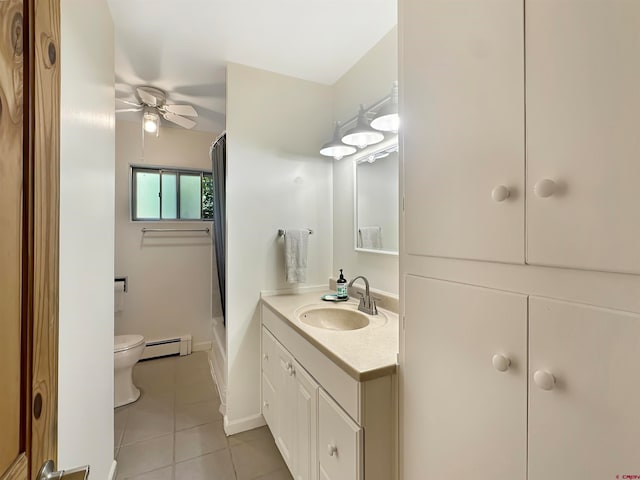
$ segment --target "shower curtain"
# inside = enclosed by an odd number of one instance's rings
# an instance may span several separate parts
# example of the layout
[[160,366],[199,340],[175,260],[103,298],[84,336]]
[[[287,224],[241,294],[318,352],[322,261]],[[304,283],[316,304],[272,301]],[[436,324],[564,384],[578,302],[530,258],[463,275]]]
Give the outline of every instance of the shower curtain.
[[226,132],[212,144],[210,153],[212,164],[214,206],[213,221],[214,241],[215,247],[217,272],[223,316],[223,322],[226,326],[225,301],[225,293],[226,289],[225,282],[225,256],[226,198]]

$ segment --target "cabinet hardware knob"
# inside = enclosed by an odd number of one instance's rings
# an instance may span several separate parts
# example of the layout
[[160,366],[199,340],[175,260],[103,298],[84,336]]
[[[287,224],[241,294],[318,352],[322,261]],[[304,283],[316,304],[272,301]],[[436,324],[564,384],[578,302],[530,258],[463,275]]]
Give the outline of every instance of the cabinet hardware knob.
[[537,370],[534,374],[534,382],[540,389],[545,390],[552,390],[556,384],[556,380],[553,374],[547,371]]
[[328,450],[328,455],[331,456],[337,455],[338,450],[337,446],[330,444],[328,446],[327,452]]
[[269,408],[269,403],[266,401],[263,402],[263,407],[265,408]]
[[269,358],[268,354],[264,353],[266,354],[263,354],[263,358],[264,360],[268,360]]
[[491,195],[492,199],[496,202],[501,202],[505,200],[510,197],[510,190],[504,185],[499,185],[492,190]]
[[557,192],[558,188],[557,184],[553,180],[549,179],[544,179],[537,182],[534,187],[534,193],[540,198],[547,198],[551,196]]
[[494,367],[497,371],[504,372],[508,370],[511,364],[510,359],[500,354],[495,354],[492,358],[492,363]]

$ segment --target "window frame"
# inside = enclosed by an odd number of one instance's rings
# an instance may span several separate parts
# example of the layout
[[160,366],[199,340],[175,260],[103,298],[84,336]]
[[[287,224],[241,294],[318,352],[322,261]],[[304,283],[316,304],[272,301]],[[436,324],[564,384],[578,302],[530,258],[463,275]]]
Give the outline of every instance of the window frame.
[[[130,220],[133,222],[212,222],[214,218],[203,218],[203,213],[204,203],[202,200],[202,186],[204,177],[209,177],[213,180],[211,170],[199,169],[184,167],[154,166],[156,165],[137,165],[131,164],[129,169],[130,211]],[[137,198],[137,183],[136,172],[143,172],[159,174],[159,195],[160,199],[159,208],[159,218],[141,218],[136,217]],[[201,195],[200,200],[200,218],[180,218],[180,178],[181,174],[192,176],[200,176]],[[176,218],[162,218],[162,177],[163,173],[171,174],[176,176]]]

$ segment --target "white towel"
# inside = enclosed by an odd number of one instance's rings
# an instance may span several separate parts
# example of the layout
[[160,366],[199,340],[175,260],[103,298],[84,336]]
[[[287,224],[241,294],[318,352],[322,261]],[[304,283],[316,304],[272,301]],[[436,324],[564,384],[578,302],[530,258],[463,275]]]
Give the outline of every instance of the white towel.
[[359,228],[360,244],[360,248],[371,249],[382,249],[382,241],[381,226],[365,226]]
[[285,269],[286,281],[289,283],[302,283],[306,282],[307,255],[307,249],[309,233],[309,229],[287,229],[285,235],[284,243],[285,251]]

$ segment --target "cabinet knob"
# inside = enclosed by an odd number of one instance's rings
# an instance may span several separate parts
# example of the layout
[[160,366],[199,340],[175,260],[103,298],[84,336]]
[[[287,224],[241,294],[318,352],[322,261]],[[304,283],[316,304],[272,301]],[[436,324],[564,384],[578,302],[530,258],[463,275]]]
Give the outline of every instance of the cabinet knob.
[[263,402],[263,407],[265,408],[269,408],[269,403],[266,401]]
[[510,195],[510,191],[507,187],[503,185],[499,185],[492,190],[491,195],[492,199],[496,202],[501,202],[507,199]]
[[537,370],[534,374],[534,382],[540,389],[545,390],[551,390],[555,387],[556,380],[553,374],[547,371]]
[[546,198],[551,196],[557,192],[557,184],[553,180],[549,179],[544,179],[537,182],[534,187],[534,193],[540,198]]
[[329,456],[332,456],[337,455],[338,449],[336,445],[329,444],[328,447],[327,451]]
[[263,358],[264,360],[268,360],[269,358],[268,354],[264,353],[266,354],[263,354]]
[[495,354],[492,358],[492,363],[494,367],[497,371],[504,372],[508,370],[511,363],[510,359],[500,354]]

